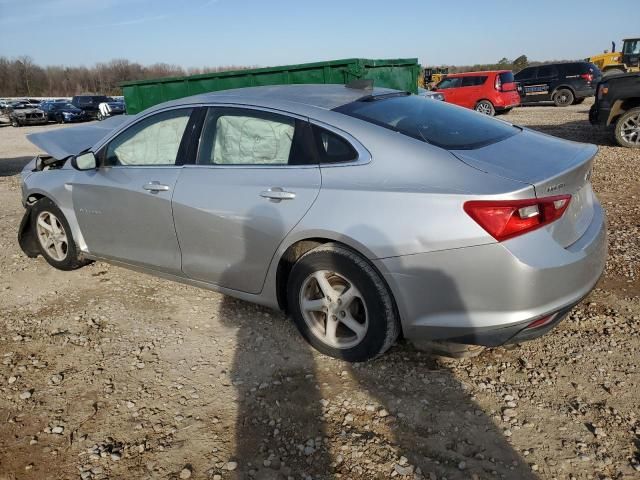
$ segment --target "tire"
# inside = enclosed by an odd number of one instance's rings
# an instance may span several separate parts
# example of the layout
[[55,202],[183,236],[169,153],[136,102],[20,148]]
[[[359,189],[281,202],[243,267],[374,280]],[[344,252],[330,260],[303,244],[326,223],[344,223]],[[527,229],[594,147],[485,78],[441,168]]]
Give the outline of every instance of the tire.
[[569,106],[573,103],[575,98],[573,93],[571,90],[564,88],[559,88],[553,95],[553,100],[556,106],[560,107],[564,107]]
[[604,77],[608,77],[614,75],[621,74],[625,73],[625,71],[621,69],[617,68],[612,68],[603,72],[602,76]]
[[98,112],[97,117],[96,117],[98,121],[101,121],[105,119],[103,118],[105,118],[101,112]]
[[489,101],[485,100],[481,100],[476,104],[475,109],[477,112],[485,114],[490,116],[494,116],[496,112],[494,107],[492,103]]
[[[59,270],[69,271],[82,267],[91,261],[79,258],[79,251],[72,237],[70,227],[61,210],[48,198],[43,198],[32,207],[31,216],[31,227],[41,254],[50,265]],[[49,225],[47,229],[42,223]]]
[[11,120],[11,124],[12,126],[17,128],[22,126],[18,119],[14,117],[12,117]]
[[627,111],[617,119],[614,131],[615,141],[621,146],[629,148],[640,148],[640,106]]
[[64,117],[62,115],[58,115],[56,119],[57,123],[62,124],[64,123]]
[[[388,350],[400,334],[400,323],[393,299],[385,283],[377,272],[367,260],[350,249],[335,243],[327,243],[307,252],[294,265],[289,276],[287,295],[288,308],[301,335],[315,348],[326,355],[352,362],[360,362],[372,359]],[[318,278],[324,279],[325,294],[321,288]],[[326,329],[333,324],[333,335]],[[310,307],[305,309],[303,302]]]
[[582,104],[585,100],[585,98],[578,98],[574,100],[573,105],[577,105]]

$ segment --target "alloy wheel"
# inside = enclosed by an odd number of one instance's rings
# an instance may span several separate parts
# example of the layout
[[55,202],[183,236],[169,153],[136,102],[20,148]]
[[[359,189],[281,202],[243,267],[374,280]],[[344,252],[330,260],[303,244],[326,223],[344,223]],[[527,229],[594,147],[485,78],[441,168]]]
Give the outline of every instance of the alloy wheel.
[[327,345],[334,348],[343,349],[351,348],[359,344],[364,338],[368,330],[369,323],[366,306],[362,295],[351,281],[343,275],[327,270],[319,270],[308,276],[303,283],[299,294],[300,309],[305,322],[314,336]]
[[491,115],[492,113],[492,109],[491,107],[488,103],[484,102],[480,102],[476,107],[476,111],[483,114],[487,115]]
[[640,146],[640,113],[637,114],[626,119],[622,125],[620,134],[624,141],[631,145],[636,145]]
[[47,211],[43,211],[38,215],[37,222],[37,234],[39,242],[48,255],[55,261],[62,262],[66,258],[68,251],[68,242],[67,235],[63,226],[59,219],[53,214]]

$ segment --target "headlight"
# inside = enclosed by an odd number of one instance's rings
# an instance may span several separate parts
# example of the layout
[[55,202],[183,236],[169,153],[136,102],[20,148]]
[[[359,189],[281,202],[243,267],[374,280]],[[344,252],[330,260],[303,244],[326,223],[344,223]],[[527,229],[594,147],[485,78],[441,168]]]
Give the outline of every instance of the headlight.
[[439,93],[434,93],[433,95],[433,99],[441,101],[444,101],[445,99],[443,94]]

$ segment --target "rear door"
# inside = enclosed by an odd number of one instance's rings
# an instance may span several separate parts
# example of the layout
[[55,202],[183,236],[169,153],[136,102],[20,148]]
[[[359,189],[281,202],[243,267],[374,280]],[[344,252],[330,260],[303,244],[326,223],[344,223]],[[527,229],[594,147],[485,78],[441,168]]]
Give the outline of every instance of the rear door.
[[534,88],[536,81],[537,67],[528,67],[519,72],[514,76],[517,83],[517,89],[523,103],[534,102],[538,100],[538,93],[536,88]]
[[71,187],[74,210],[89,251],[95,255],[175,274],[181,274],[180,251],[173,221],[171,198],[184,161],[186,141],[183,137],[192,112],[191,108],[181,108],[161,112],[147,117],[132,125],[117,136],[98,152],[102,165],[95,170],[77,172]]
[[459,90],[460,100],[460,105],[469,108],[475,108],[476,104],[482,97],[482,89],[488,78],[486,75],[476,75],[472,76],[467,76],[461,77],[461,86]]
[[228,107],[210,107],[207,113],[200,137],[196,165],[186,166],[176,186],[173,203],[175,225],[182,252],[182,268],[185,275],[193,279],[244,292],[257,293],[261,291],[271,261],[280,243],[311,207],[319,192],[321,181],[320,170],[311,146],[309,125],[306,119],[256,109]]

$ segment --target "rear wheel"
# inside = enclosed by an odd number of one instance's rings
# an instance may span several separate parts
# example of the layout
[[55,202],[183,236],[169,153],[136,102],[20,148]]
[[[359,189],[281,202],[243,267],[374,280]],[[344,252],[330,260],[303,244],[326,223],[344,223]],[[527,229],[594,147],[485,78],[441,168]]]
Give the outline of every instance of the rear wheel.
[[14,127],[19,127],[22,125],[16,117],[12,117],[11,120],[11,125]]
[[367,260],[344,246],[329,242],[306,253],[294,265],[288,281],[288,305],[296,325],[303,336],[314,348],[327,355],[353,362],[369,360],[385,352],[397,338],[400,332],[399,320],[390,292],[380,276]]
[[91,262],[79,258],[79,251],[72,237],[70,227],[61,210],[49,199],[43,198],[32,207],[31,218],[33,231],[38,241],[38,246],[41,254],[50,265],[61,270],[74,270]]
[[486,100],[482,100],[476,104],[475,109],[477,112],[482,113],[486,115],[493,116],[495,115],[495,109],[492,103]]
[[574,101],[574,95],[572,91],[563,87],[562,89],[557,90],[553,96],[553,100],[556,106],[561,107],[565,107],[571,105]]
[[97,120],[100,121],[104,120],[105,117],[103,116],[102,112],[99,111],[97,115]]
[[616,142],[621,146],[631,148],[640,148],[640,106],[629,110],[619,117],[616,123],[614,131]]

